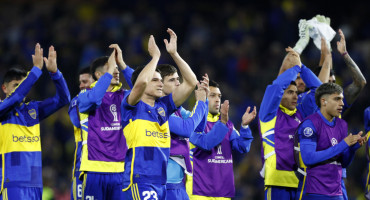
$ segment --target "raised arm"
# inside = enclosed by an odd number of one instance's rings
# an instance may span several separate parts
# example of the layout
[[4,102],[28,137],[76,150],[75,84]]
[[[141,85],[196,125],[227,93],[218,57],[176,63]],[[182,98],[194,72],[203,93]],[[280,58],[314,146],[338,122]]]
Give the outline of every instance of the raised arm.
[[132,68],[131,68],[124,62],[122,54],[122,50],[120,48],[118,44],[112,44],[108,47],[111,48],[112,48],[116,50],[116,62],[119,68],[123,74],[126,81],[128,85],[132,90],[133,86],[131,79],[132,75],[134,71]]
[[250,111],[250,107],[248,107],[246,111],[242,117],[242,125],[240,129],[240,132],[238,132],[234,129],[230,137],[230,140],[232,145],[232,149],[239,152],[240,153],[245,153],[249,152],[251,143],[253,139],[252,133],[249,127],[250,122],[251,122],[255,119],[257,112],[255,106],[252,112],[248,112]]
[[338,51],[342,56],[345,62],[347,67],[348,67],[353,81],[351,84],[344,88],[344,96],[346,100],[349,105],[353,104],[356,99],[366,84],[366,80],[356,63],[352,60],[346,49],[346,44],[345,37],[341,29],[339,29],[339,34],[341,38],[340,41],[337,41],[337,49]]
[[150,56],[151,54],[152,59],[144,68],[140,73],[132,89],[132,90],[127,99],[127,103],[130,105],[136,105],[140,100],[148,84],[151,80],[156,69],[160,56],[160,51],[158,47],[155,42],[153,35],[151,35],[149,39],[148,45],[148,49]]
[[62,74],[58,69],[56,59],[57,61],[57,53],[52,45],[51,47],[50,45],[49,51],[48,58],[44,57],[45,64],[48,71],[56,87],[56,94],[52,97],[46,99],[40,102],[38,102],[39,116],[40,121],[44,119],[64,106],[70,102],[70,94],[68,89],[67,84]]
[[100,106],[103,98],[107,90],[110,85],[116,65],[115,50],[113,50],[113,51],[109,58],[107,63],[108,67],[107,72],[102,75],[91,90],[82,90],[78,96],[78,101],[79,111],[81,112],[85,112],[96,109],[96,108]]
[[197,79],[195,75],[188,64],[182,59],[177,51],[177,37],[174,31],[168,28],[167,31],[169,33],[170,37],[170,41],[168,43],[168,39],[164,39],[164,42],[166,46],[167,51],[171,56],[175,62],[179,69],[181,74],[182,74],[183,80],[182,84],[173,92],[173,102],[174,100],[176,106],[178,106],[182,105],[194,89],[197,83]]
[[321,69],[319,74],[318,77],[322,83],[326,83],[329,82],[330,72],[330,71],[332,68],[332,55],[330,50],[328,46],[324,37],[322,37],[321,40],[321,56],[319,66],[321,66]]
[[[0,101],[0,118],[4,117],[6,114],[21,102],[22,102],[25,97],[28,93],[34,84],[42,74],[43,62],[43,50],[39,44],[38,42],[35,47],[35,53],[32,57],[34,66],[22,82],[21,81],[17,87],[16,87],[14,91],[7,91],[10,93],[4,100]],[[5,82],[3,86],[3,91],[5,88]]]

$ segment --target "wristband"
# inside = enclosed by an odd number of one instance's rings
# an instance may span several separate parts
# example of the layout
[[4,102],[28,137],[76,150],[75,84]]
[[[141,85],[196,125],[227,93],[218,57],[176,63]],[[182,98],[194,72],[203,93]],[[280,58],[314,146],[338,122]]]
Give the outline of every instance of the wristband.
[[348,54],[348,52],[346,51],[341,55],[344,56]]

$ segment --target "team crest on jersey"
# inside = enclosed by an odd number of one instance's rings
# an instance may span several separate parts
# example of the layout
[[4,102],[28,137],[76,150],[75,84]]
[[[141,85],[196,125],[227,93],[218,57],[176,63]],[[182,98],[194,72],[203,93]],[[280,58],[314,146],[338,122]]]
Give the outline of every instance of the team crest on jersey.
[[30,118],[36,119],[37,116],[36,111],[35,109],[32,109],[28,111],[28,114],[32,117]]
[[313,132],[312,128],[308,127],[306,127],[303,132],[304,134],[304,136],[308,137],[312,136]]
[[158,113],[159,114],[164,117],[166,116],[165,112],[163,108],[164,107],[161,107],[157,109]]
[[338,140],[337,142],[336,138],[332,138],[331,141],[332,146],[336,145],[337,143],[338,145]]

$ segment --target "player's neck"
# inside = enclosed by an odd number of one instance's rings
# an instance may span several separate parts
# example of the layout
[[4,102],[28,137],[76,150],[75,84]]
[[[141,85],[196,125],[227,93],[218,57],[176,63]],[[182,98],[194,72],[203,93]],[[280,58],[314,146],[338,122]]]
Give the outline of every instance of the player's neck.
[[332,122],[334,118],[334,117],[327,112],[323,109],[321,107],[320,111],[325,118],[326,119],[330,122]]
[[159,98],[153,97],[155,96],[148,95],[144,93],[141,99],[143,102],[153,107],[154,107],[155,103],[155,101]]

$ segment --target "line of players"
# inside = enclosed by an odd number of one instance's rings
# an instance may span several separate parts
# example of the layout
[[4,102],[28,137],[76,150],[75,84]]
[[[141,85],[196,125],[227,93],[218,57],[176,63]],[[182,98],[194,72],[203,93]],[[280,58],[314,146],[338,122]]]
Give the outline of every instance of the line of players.
[[[123,61],[122,52],[117,44],[110,45],[114,52],[108,57],[100,57],[92,63],[90,68],[80,72],[80,93],[70,101],[69,114],[73,124],[76,144],[71,199],[231,199],[235,194],[232,152],[248,153],[253,137],[248,125],[257,115],[256,107],[248,107],[243,117],[239,133],[228,118],[229,103],[226,99],[221,106],[221,93],[219,85],[205,74],[199,82],[189,66],[180,56],[177,51],[177,35],[169,28],[170,41],[164,40],[167,51],[171,56],[182,74],[182,83],[175,67],[168,65],[157,65],[161,54],[152,35],[149,39],[148,52],[152,58],[147,65],[133,70]],[[355,152],[367,139],[359,134],[347,136],[347,124],[339,117],[343,110],[343,92],[348,106],[352,104],[366,83],[361,73],[346,51],[344,36],[340,31],[341,40],[338,44],[338,49],[353,73],[354,82],[349,89],[344,91],[335,83],[327,83],[331,65],[331,54],[327,47],[322,48],[323,65],[319,76],[322,81],[300,62],[299,54],[289,47],[283,62],[279,76],[266,90],[260,109],[259,122],[262,141],[264,166],[261,174],[265,180],[265,199],[319,199],[345,196],[342,171],[350,162]],[[43,58],[43,49],[37,43],[33,57],[34,67],[28,74],[14,69],[9,71],[4,78],[3,90],[7,97],[0,103],[1,117],[1,199],[42,199],[41,160],[41,150],[39,128],[39,122],[69,102],[70,96],[65,81],[56,64],[56,52],[52,46],[49,50],[49,58]],[[41,102],[24,102],[25,96],[41,74],[44,61],[56,86],[58,94]],[[195,96],[197,101],[191,112],[180,107],[196,87]],[[124,90],[119,80],[120,70],[131,89]],[[302,88],[298,75],[309,89],[307,93],[303,88],[298,98],[298,89]],[[297,169],[302,173],[297,179],[295,162],[306,164]],[[319,170],[323,168],[334,168],[331,170]],[[327,180],[317,177],[329,177]]]

